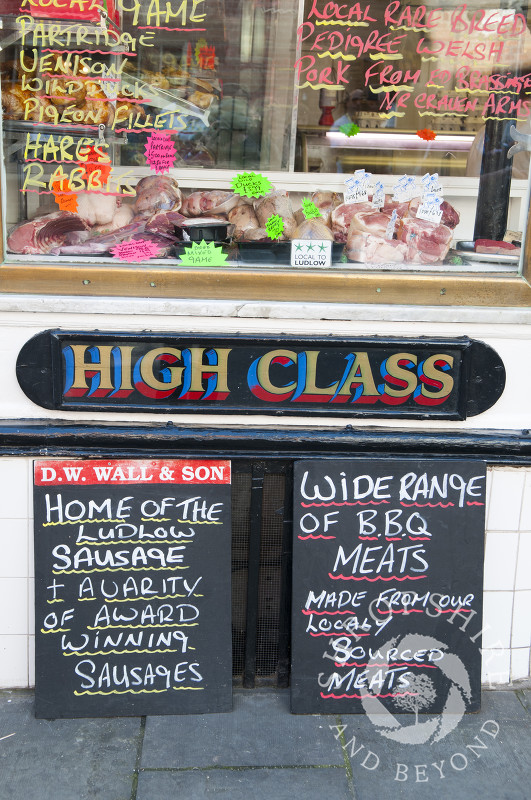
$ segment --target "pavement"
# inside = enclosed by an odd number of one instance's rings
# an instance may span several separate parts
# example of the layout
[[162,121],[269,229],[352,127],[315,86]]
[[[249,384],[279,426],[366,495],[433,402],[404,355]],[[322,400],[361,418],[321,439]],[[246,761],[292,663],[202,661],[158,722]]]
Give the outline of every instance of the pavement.
[[[165,799],[198,800],[214,797],[218,800],[374,800],[444,798],[474,800],[529,800],[531,796],[531,688],[482,692],[482,711],[459,718],[456,727],[438,742],[410,745],[387,739],[367,716],[290,715],[288,690],[234,690],[234,711],[223,714],[122,718],[35,720],[33,712],[33,692],[22,690],[0,690],[0,800],[152,800]],[[395,716],[400,725],[411,726],[412,715]]]

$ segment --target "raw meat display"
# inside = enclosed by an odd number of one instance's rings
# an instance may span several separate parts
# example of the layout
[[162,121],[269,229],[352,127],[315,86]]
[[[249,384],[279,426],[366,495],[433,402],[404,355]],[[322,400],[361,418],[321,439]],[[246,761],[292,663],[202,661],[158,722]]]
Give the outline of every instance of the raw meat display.
[[391,220],[391,215],[374,209],[370,211],[361,211],[355,214],[352,218],[347,239],[348,244],[350,232],[357,233],[368,233],[385,238],[388,225]]
[[450,247],[452,236],[452,230],[447,226],[413,218],[403,218],[398,229],[397,239],[407,245],[407,261],[411,263],[430,264],[442,262]]
[[148,221],[137,220],[128,225],[109,233],[91,235],[82,242],[74,243],[67,242],[54,248],[51,252],[56,255],[95,255],[107,253],[113,247],[120,242],[135,239],[149,240],[159,245],[161,249],[160,255],[167,254],[170,246],[179,241],[179,237],[172,233],[159,230],[150,230]]
[[182,204],[182,195],[177,182],[172,178],[166,175],[159,175],[155,176],[148,176],[140,180],[136,187],[135,213],[145,216],[149,216],[158,211],[179,211]]
[[369,202],[358,203],[342,204],[333,209],[331,213],[331,223],[333,235],[336,242],[346,242],[349,228],[354,214],[364,211],[375,211]]
[[330,191],[324,191],[318,190],[311,195],[311,199],[320,211],[324,220],[326,225],[330,225],[331,219],[331,214],[334,208],[338,207],[342,202],[342,198],[338,193]]
[[111,223],[118,210],[117,196],[111,195],[84,193],[77,196],[77,213],[89,226],[100,225],[106,225]]
[[293,238],[293,233],[297,226],[288,192],[278,190],[268,194],[255,200],[253,204],[255,212],[261,227],[265,227],[268,219],[274,215],[278,215],[283,219],[284,225],[284,232],[281,239],[289,239]]
[[131,223],[134,217],[134,207],[128,204],[122,204],[115,212],[110,222],[98,224],[94,226],[93,231],[98,233],[111,232],[127,225]]
[[295,230],[292,237],[294,239],[323,240],[333,241],[334,239],[333,234],[322,218],[313,218],[309,219],[305,219]]
[[[406,262],[425,265],[442,263],[449,250],[454,228],[459,222],[459,214],[446,200],[441,203],[443,217],[440,224],[418,219],[416,213],[421,201],[419,197],[407,202],[398,202],[387,199],[380,212],[366,209],[358,211],[352,215],[347,238],[347,259],[367,263]],[[387,227],[395,210],[397,219],[396,231],[393,239],[387,239]],[[341,206],[331,214],[334,220],[334,214],[344,207]],[[336,239],[343,234],[341,230],[339,234],[335,232]],[[448,226],[443,220],[448,220]]]
[[60,211],[38,217],[31,221],[22,222],[11,231],[7,240],[8,249],[12,252],[22,254],[50,254],[54,248],[60,247],[65,241],[69,233],[84,231],[89,227],[78,215],[67,211]]
[[484,239],[478,239],[475,243],[475,252],[482,254],[514,255],[519,254],[521,248],[509,242]]
[[369,233],[363,233],[350,230],[347,245],[347,256],[350,261],[355,261],[363,263],[378,263],[403,262],[407,260],[408,246],[404,243],[393,239],[389,240]]
[[265,228],[260,227],[258,228],[253,228],[245,230],[242,235],[240,241],[247,242],[269,242],[271,241],[268,236]]
[[[440,208],[442,212],[441,224],[445,225],[451,229],[454,229],[458,224],[460,220],[460,214],[446,201],[442,201]],[[418,208],[421,203],[421,198],[414,198],[409,204],[409,210],[407,216],[416,217]]]
[[[113,195],[82,193],[77,194],[78,212],[55,212],[18,225],[8,237],[9,250],[19,253],[78,255],[105,254],[118,242],[136,238],[149,238],[160,246],[161,253],[168,253],[172,244],[194,237],[186,229],[214,226],[220,231],[213,234],[220,239],[231,237],[238,242],[260,242],[275,246],[266,233],[266,223],[271,216],[279,215],[285,224],[282,240],[300,239],[333,241],[346,244],[347,259],[363,263],[408,262],[412,264],[429,265],[442,263],[449,250],[454,228],[459,223],[459,214],[447,201],[440,203],[443,215],[440,225],[416,218],[421,198],[405,202],[393,201],[388,194],[380,211],[369,202],[340,204],[340,194],[318,189],[310,197],[322,213],[321,217],[306,219],[301,208],[294,214],[288,191],[276,190],[254,200],[225,190],[195,191],[184,197],[177,182],[168,175],[149,175],[137,182],[135,204],[123,203]],[[395,233],[389,238],[389,224],[394,214],[396,218]],[[485,243],[485,247],[496,247],[498,243]],[[221,234],[221,224],[226,226]]]
[[253,208],[253,206],[244,203],[236,206],[228,212],[228,219],[230,223],[234,225],[234,230],[233,237],[237,240],[241,239],[247,231],[255,230],[259,228],[259,223]]

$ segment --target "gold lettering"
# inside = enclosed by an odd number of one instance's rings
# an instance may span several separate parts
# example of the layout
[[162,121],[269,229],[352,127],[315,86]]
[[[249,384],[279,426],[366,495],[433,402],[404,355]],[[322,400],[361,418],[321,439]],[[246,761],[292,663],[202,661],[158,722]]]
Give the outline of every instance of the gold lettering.
[[190,391],[195,392],[204,392],[203,383],[203,375],[215,373],[217,376],[217,384],[216,391],[221,392],[230,392],[227,384],[228,376],[228,356],[231,351],[231,348],[217,348],[213,349],[217,356],[218,365],[207,365],[203,364],[203,355],[206,351],[206,348],[194,348],[190,348],[191,358],[191,378]]
[[316,386],[316,381],[317,361],[320,351],[306,351],[306,359],[307,363],[306,370],[306,385],[304,389],[304,393],[310,395],[333,395],[339,384],[339,380],[327,387],[321,388]]
[[415,390],[417,383],[417,377],[415,373],[399,365],[400,360],[407,360],[416,365],[418,361],[417,356],[409,353],[397,353],[388,357],[386,361],[386,370],[390,377],[398,379],[407,383],[406,387],[401,389],[394,387],[386,382],[385,389],[385,394],[394,397],[405,397],[411,394]]
[[454,379],[452,375],[437,368],[436,361],[442,361],[452,367],[454,362],[453,356],[445,354],[436,354],[426,359],[423,364],[423,373],[429,379],[441,383],[441,389],[434,391],[430,390],[423,383],[421,392],[423,396],[430,398],[442,398],[448,395],[452,390],[454,383]]
[[177,349],[169,347],[159,347],[151,350],[143,356],[140,362],[140,373],[143,381],[151,388],[163,391],[175,388],[181,384],[184,367],[164,367],[169,371],[170,377],[170,381],[161,381],[154,377],[154,369],[155,361],[159,359],[164,363],[164,356],[174,356],[176,360],[181,360],[181,351]]
[[98,390],[111,390],[115,387],[112,382],[111,359],[111,351],[115,345],[99,345],[97,349],[99,352],[99,362],[95,363],[85,360],[85,354],[90,348],[86,345],[80,345],[72,344],[70,347],[74,356],[74,378],[71,389],[88,389],[87,377],[87,373],[99,373],[100,379]]
[[285,349],[279,349],[268,352],[260,358],[257,367],[257,378],[262,388],[269,393],[279,395],[288,393],[294,391],[297,385],[295,381],[282,387],[277,387],[273,385],[270,379],[270,367],[272,360],[281,357],[291,359],[296,365],[297,361],[297,354],[293,351]]
[[377,396],[378,394],[376,386],[373,377],[369,359],[367,352],[359,352],[355,354],[355,359],[351,366],[347,376],[342,382],[338,395],[351,395],[351,384],[363,384],[363,389],[362,396]]

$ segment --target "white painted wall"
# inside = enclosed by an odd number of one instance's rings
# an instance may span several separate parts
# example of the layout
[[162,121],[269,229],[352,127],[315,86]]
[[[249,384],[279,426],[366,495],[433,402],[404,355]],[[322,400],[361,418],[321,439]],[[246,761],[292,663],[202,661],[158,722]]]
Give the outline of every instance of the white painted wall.
[[[319,427],[372,426],[453,431],[476,429],[531,429],[531,371],[529,367],[531,309],[454,309],[318,304],[304,305],[276,303],[157,300],[104,298],[57,298],[5,295],[0,300],[0,372],[3,381],[0,396],[0,419],[48,418],[77,421],[150,422],[199,425],[295,427],[316,424],[305,417],[279,419],[265,416],[229,416],[173,414],[163,415],[72,413],[48,411],[32,404],[19,389],[15,374],[16,356],[27,339],[47,328],[61,328],[73,330],[196,332],[338,335],[449,336],[467,335],[488,342],[503,359],[507,372],[507,387],[500,401],[488,412],[463,422],[442,422],[392,421],[321,418]],[[530,676],[531,620],[531,469],[497,467],[489,470],[485,568],[483,681],[493,684],[502,684]],[[34,681],[33,635],[32,460],[27,458],[0,458],[0,675],[0,687],[30,687]]]
[[[23,344],[36,334],[50,328],[91,331],[141,331],[268,334],[359,336],[467,336],[484,341],[496,350],[505,364],[507,375],[506,389],[500,400],[489,411],[463,422],[422,422],[422,429],[463,430],[478,428],[505,429],[531,429],[531,371],[528,367],[531,336],[531,309],[492,309],[418,308],[402,306],[362,306],[335,304],[304,304],[242,302],[157,300],[106,298],[54,298],[4,295],[0,300],[0,374],[3,378],[0,396],[0,419],[41,418],[87,421],[139,422],[172,420],[176,424],[251,426],[295,427],[316,424],[306,417],[279,417],[263,415],[223,415],[222,419],[214,414],[142,414],[48,411],[33,404],[19,388],[15,372],[16,358]],[[347,425],[421,429],[418,421],[320,417],[318,425],[341,428]]]

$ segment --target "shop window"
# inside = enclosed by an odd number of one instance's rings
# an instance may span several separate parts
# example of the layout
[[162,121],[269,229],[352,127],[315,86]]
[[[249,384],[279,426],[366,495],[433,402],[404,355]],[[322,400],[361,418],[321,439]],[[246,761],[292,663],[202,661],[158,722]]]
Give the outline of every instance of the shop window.
[[318,0],[110,0],[4,0],[2,22],[3,265],[0,271],[5,291],[38,291],[43,293],[234,297],[274,299],[513,305],[529,303],[525,250],[531,129],[531,33],[526,5],[500,8],[499,0],[462,4],[402,3],[397,0],[339,4]]

